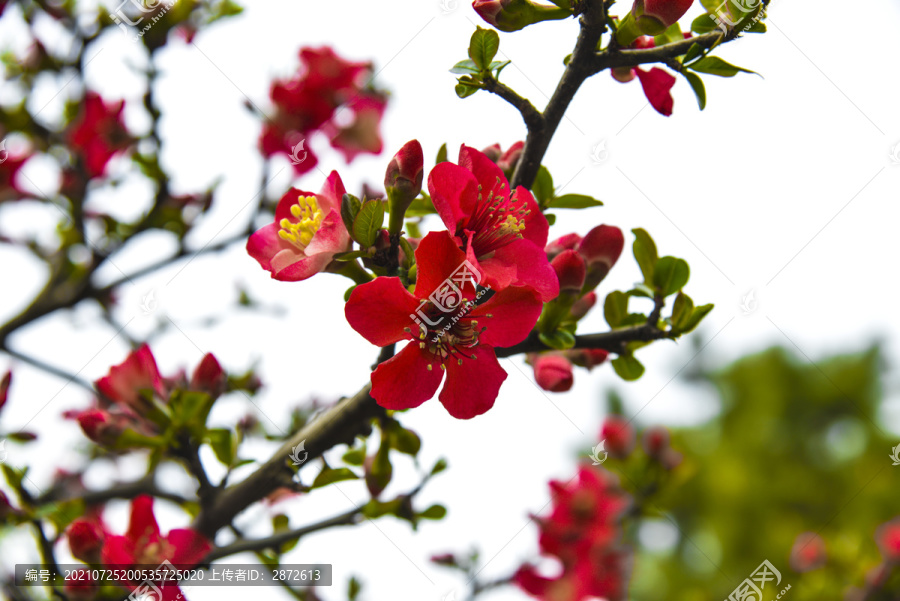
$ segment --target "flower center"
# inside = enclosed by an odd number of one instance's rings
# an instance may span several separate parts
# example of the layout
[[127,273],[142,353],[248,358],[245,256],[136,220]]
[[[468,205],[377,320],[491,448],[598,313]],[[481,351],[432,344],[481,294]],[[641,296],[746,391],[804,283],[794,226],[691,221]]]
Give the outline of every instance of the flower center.
[[296,222],[284,217],[279,224],[281,228],[278,233],[281,238],[295,246],[300,250],[304,250],[320,227],[323,221],[324,215],[318,204],[315,196],[301,196],[290,209],[292,215],[296,220]]
[[474,233],[472,243],[477,256],[483,256],[522,237],[521,233],[525,228],[525,218],[530,212],[524,201],[511,197],[506,189],[506,184],[498,178],[494,187],[486,196],[480,185],[476,207],[465,228]]
[[165,540],[158,540],[154,542],[141,545],[138,545],[138,550],[135,557],[135,563],[141,565],[159,565],[163,560],[171,559],[175,550],[174,546],[169,543]]
[[[487,328],[478,328],[478,321],[464,315],[473,308],[467,305],[456,314],[442,314],[438,312],[432,312],[427,323],[419,321],[419,330],[414,335],[411,328],[405,328],[417,341],[420,347],[441,363],[442,369],[447,360],[455,359],[461,366],[463,358],[475,358],[465,350],[476,347],[479,343],[479,335]],[[427,369],[431,370],[433,366],[429,364]]]

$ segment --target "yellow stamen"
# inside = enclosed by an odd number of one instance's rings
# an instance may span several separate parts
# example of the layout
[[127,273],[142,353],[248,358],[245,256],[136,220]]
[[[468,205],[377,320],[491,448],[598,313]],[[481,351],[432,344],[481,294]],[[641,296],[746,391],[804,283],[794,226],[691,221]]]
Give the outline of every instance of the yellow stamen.
[[518,219],[512,215],[508,215],[506,219],[498,228],[503,234],[510,234],[517,235],[525,229],[524,219]]
[[325,216],[319,207],[315,196],[301,196],[290,209],[291,214],[298,222],[294,222],[287,218],[282,219],[279,224],[281,228],[278,233],[281,238],[295,246],[300,250],[304,250],[320,227]]

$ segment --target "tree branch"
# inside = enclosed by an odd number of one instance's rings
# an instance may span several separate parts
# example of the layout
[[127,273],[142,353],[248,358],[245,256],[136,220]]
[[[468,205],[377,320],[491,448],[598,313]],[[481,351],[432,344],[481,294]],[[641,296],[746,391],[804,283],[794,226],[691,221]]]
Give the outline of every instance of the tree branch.
[[362,510],[358,508],[308,526],[275,534],[266,538],[254,540],[246,540],[234,543],[230,545],[217,548],[210,552],[202,562],[207,563],[229,556],[244,552],[262,551],[268,549],[276,549],[282,545],[300,538],[308,534],[338,526],[357,524]]
[[543,123],[543,117],[530,101],[521,96],[516,92],[490,75],[482,77],[485,90],[498,96],[505,100],[519,111],[522,116],[528,131],[542,127]]
[[144,494],[171,501],[178,504],[185,504],[194,500],[160,489],[156,484],[152,475],[136,481],[118,484],[107,489],[78,492],[74,494],[63,495],[59,489],[52,489],[35,499],[35,504],[40,505],[76,499],[82,499],[87,506],[100,505],[112,499],[132,499],[139,495]]
[[[576,336],[575,349],[601,349],[616,354],[624,354],[627,342],[638,341],[650,341],[673,338],[669,333],[651,325],[647,324],[641,326],[631,327],[607,332]],[[540,341],[537,331],[533,331],[524,341],[511,347],[503,348],[495,348],[495,352],[498,357],[507,357],[522,353],[540,352],[554,350]]]
[[716,31],[693,37],[680,41],[648,49],[622,49],[608,50],[594,55],[589,62],[589,68],[592,75],[607,69],[619,67],[632,67],[650,63],[666,63],[670,60],[685,54],[690,48],[695,43],[706,49],[711,48],[725,38],[725,34],[717,29]]

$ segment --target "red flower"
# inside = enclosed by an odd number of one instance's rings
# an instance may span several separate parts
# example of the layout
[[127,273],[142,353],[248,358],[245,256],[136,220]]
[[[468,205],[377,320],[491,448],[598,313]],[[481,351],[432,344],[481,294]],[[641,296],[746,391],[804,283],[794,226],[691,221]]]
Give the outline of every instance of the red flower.
[[535,357],[533,366],[535,382],[543,389],[552,392],[564,392],[570,390],[574,380],[572,364],[566,357],[557,354],[547,353]]
[[642,445],[647,455],[655,459],[659,460],[663,458],[669,449],[670,435],[667,429],[663,427],[653,427],[645,430],[642,436]]
[[30,155],[11,157],[5,147],[5,140],[0,140],[0,202],[16,199],[22,195],[27,193],[16,185],[16,178],[17,174],[21,168],[31,157]]
[[436,210],[446,226],[465,250],[468,260],[485,275],[486,284],[499,291],[509,286],[530,286],[538,292],[543,301],[550,301],[558,295],[559,289],[557,278],[544,253],[549,226],[534,198],[524,187],[518,187],[511,195],[507,180],[502,171],[484,154],[470,147],[461,146],[458,165],[447,162],[438,164],[429,174],[428,185]]
[[285,281],[298,281],[306,279],[325,269],[336,253],[350,250],[350,237],[340,216],[340,204],[345,190],[339,175],[333,170],[318,195],[292,188],[282,197],[276,209],[274,222],[262,228],[251,235],[247,243],[247,251],[275,279]]
[[570,233],[559,238],[547,244],[545,249],[548,259],[552,260],[563,251],[577,248],[582,239],[580,235],[576,233]]
[[619,458],[627,457],[632,451],[635,445],[635,429],[630,423],[620,416],[615,415],[611,415],[606,418],[601,428],[600,435],[600,439],[606,442],[605,450],[612,456]]
[[624,550],[592,552],[570,569],[565,571],[556,578],[549,578],[540,575],[533,566],[527,564],[519,568],[513,577],[513,581],[524,591],[544,601],[580,601],[584,599],[600,597],[613,601],[626,599],[626,586],[631,567],[631,554]]
[[300,50],[300,58],[306,72],[303,81],[305,87],[318,93],[330,96],[329,100],[338,104],[351,94],[363,83],[361,80],[366,72],[371,69],[371,62],[348,62],[339,56],[329,47],[314,48],[306,47]]
[[881,525],[876,532],[875,538],[881,552],[885,559],[892,562],[900,562],[900,518],[896,518],[886,523]]
[[646,97],[656,111],[665,116],[671,116],[674,104],[674,100],[671,95],[671,89],[676,82],[676,78],[661,68],[654,67],[648,72],[636,67],[635,72],[641,84]]
[[827,558],[826,554],[825,543],[821,536],[812,532],[806,532],[797,536],[791,550],[790,561],[793,570],[802,573],[816,569],[825,564]]
[[391,188],[395,190],[405,199],[409,198],[410,202],[421,191],[424,175],[424,159],[422,147],[418,140],[411,140],[405,144],[392,158],[386,170],[384,184],[389,196]]
[[504,152],[497,143],[485,148],[481,151],[503,171],[507,178],[511,178],[524,149],[524,141],[518,141],[511,146]]
[[131,409],[139,415],[145,413],[146,402],[141,396],[141,391],[151,391],[161,398],[166,399],[168,395],[151,350],[146,344],[142,344],[138,349],[129,354],[124,362],[116,366],[111,367],[108,375],[96,381],[95,386],[105,397],[101,402],[101,407],[107,407],[106,401],[111,401]]
[[[140,495],[133,500],[129,526],[125,535],[108,535],[102,550],[102,562],[106,565],[148,565],[157,566],[167,560],[177,568],[184,569],[197,565],[207,554],[212,547],[208,540],[198,532],[188,529],[173,529],[163,537],[153,513],[153,498],[145,495]],[[181,593],[177,586],[169,585],[161,588],[163,595],[163,601],[175,601]],[[137,582],[126,582],[133,589],[137,588]]]
[[95,92],[86,92],[84,100],[84,108],[70,130],[68,136],[70,145],[81,152],[84,162],[84,166],[90,177],[102,176],[110,159],[117,153],[127,148],[131,144],[132,139],[125,128],[122,118],[122,112],[124,108],[124,100],[109,105]]
[[452,303],[451,313],[442,311],[428,296],[446,290],[445,281],[464,264],[466,256],[447,232],[431,232],[422,240],[416,251],[418,274],[414,293],[410,293],[397,278],[379,277],[355,288],[345,307],[345,314],[351,326],[373,344],[384,346],[404,340],[412,340],[395,357],[379,365],[372,375],[372,395],[381,406],[394,410],[416,407],[433,397],[440,386],[445,372],[447,377],[439,398],[450,414],[459,419],[469,419],[490,409],[507,374],[500,366],[492,347],[511,346],[523,340],[533,328],[542,309],[541,301],[532,289],[520,287],[508,288],[495,293],[488,301],[474,306],[468,304],[477,299],[474,287],[463,286],[463,297]]
[[575,250],[565,250],[558,255],[550,262],[556,274],[559,282],[560,294],[566,293],[576,295],[580,295],[583,285],[584,287],[587,265],[584,258]]

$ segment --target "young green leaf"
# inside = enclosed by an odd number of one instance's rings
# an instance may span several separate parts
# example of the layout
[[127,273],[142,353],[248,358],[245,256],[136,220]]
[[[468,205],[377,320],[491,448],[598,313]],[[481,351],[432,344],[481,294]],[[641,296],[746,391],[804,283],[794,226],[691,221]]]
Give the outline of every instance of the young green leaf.
[[688,66],[695,71],[723,77],[732,77],[741,72],[749,73],[759,75],[756,72],[733,65],[718,57],[712,56],[706,56]]
[[468,52],[470,58],[480,71],[487,70],[499,50],[500,41],[498,33],[491,29],[485,29],[478,27],[471,37]]
[[612,365],[617,375],[626,381],[634,381],[640,378],[643,374],[645,370],[644,366],[632,355],[622,355],[612,361]]
[[458,74],[476,74],[480,72],[480,70],[472,60],[466,59],[455,64],[450,70],[451,73]]
[[653,281],[654,285],[659,293],[663,296],[668,296],[677,292],[688,282],[690,271],[687,262],[682,259],[666,256],[659,259],[654,270]]
[[574,209],[581,209],[604,205],[601,201],[587,195],[577,194],[565,194],[551,199],[548,206],[551,208]]
[[325,468],[319,473],[312,484],[311,488],[320,488],[333,483],[348,480],[360,478],[355,473],[348,468],[342,468]]
[[435,164],[439,164],[448,161],[448,156],[447,145],[445,142],[440,148],[437,154]]
[[542,207],[546,207],[553,195],[553,179],[548,169],[541,164],[532,187],[532,191]]
[[354,239],[364,248],[374,245],[377,240],[378,235],[383,225],[384,217],[384,205],[382,201],[377,199],[374,199],[364,202],[354,222],[352,231]]
[[607,295],[604,305],[604,317],[609,325],[614,328],[619,327],[628,314],[628,304],[629,296],[620,291],[613,291]]
[[655,243],[648,233],[643,228],[637,228],[632,230],[635,236],[635,240],[633,244],[633,253],[644,277],[644,283],[649,285],[653,280],[654,269],[658,260],[658,255]]
[[700,110],[704,110],[707,102],[705,86],[701,78],[697,75],[685,69],[681,73],[687,80],[696,96]]

